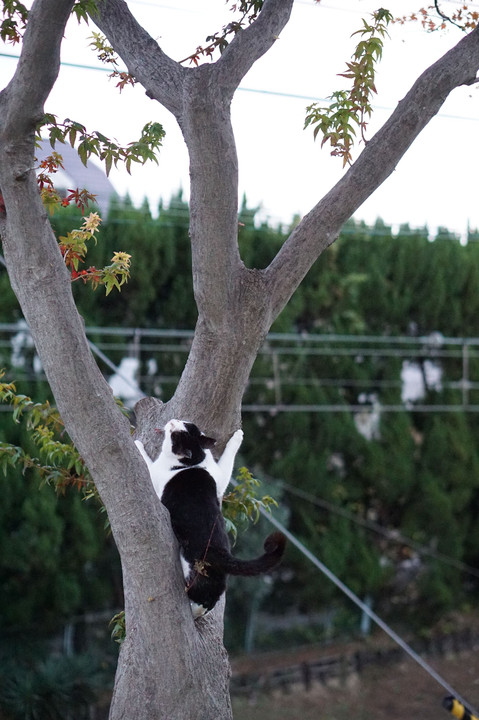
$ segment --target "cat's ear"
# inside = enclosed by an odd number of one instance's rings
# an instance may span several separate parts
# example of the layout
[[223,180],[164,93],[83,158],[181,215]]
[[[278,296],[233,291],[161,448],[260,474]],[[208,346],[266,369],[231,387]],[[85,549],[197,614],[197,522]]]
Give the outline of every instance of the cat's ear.
[[212,447],[216,444],[216,440],[203,434],[201,434],[200,439],[200,445],[203,449],[207,449]]

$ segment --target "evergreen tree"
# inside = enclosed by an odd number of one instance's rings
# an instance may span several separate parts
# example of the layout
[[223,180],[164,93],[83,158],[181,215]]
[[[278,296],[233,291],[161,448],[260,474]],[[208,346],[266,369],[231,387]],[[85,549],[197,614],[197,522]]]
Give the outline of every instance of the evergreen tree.
[[[477,531],[479,462],[475,446],[477,422],[471,413],[422,415],[406,408],[400,413],[382,413],[378,429],[369,441],[359,433],[354,413],[347,409],[364,401],[364,413],[370,412],[372,397],[381,405],[401,405],[401,373],[404,357],[378,357],[353,353],[354,343],[346,344],[342,353],[333,342],[323,343],[321,354],[308,352],[307,334],[400,335],[426,337],[436,332],[446,336],[479,334],[477,287],[479,272],[479,245],[473,241],[464,247],[443,229],[432,243],[427,228],[413,231],[404,225],[396,235],[379,219],[373,228],[349,220],[337,242],[322,255],[272,329],[296,334],[295,353],[278,355],[269,339],[255,362],[245,404],[337,405],[345,408],[342,413],[245,413],[244,457],[259,474],[281,479],[365,522],[372,519],[387,530],[399,532],[458,561],[477,563]],[[101,518],[74,495],[57,500],[47,487],[31,495],[32,476],[14,476],[9,472],[3,491],[0,571],[5,579],[4,628],[30,625],[40,613],[50,629],[56,619],[113,601],[116,579],[105,572],[105,557],[114,558],[114,548],[106,550]],[[136,209],[129,198],[114,201],[85,263],[102,267],[119,248],[133,255],[131,279],[120,294],[91,291],[78,280],[75,285],[78,304],[87,325],[193,329],[195,322],[188,229],[188,207],[179,191],[153,218],[146,203]],[[406,548],[285,490],[283,502],[288,505],[291,530],[360,595],[372,594],[376,603],[386,599]],[[402,599],[420,601],[421,617],[429,618],[458,602],[464,585],[456,570],[423,556],[421,572]],[[284,591],[282,605],[316,611],[339,595],[296,554],[288,558],[291,573],[277,578]],[[283,229],[255,223],[256,211],[244,199],[239,218],[240,253],[247,267],[265,267],[284,241]],[[8,323],[20,318],[16,301],[0,267],[0,289],[5,284],[0,320]],[[53,217],[58,236],[82,224],[80,212],[67,207]],[[162,375],[177,376],[185,359],[180,345],[162,358]],[[229,616],[231,638],[242,636],[233,623],[250,604],[239,583],[231,603],[238,609]],[[28,442],[4,413],[0,418],[0,437],[20,445]],[[426,403],[460,402],[460,390],[429,390]],[[443,372],[460,377],[463,359],[459,353],[441,361]],[[118,364],[124,354],[123,338],[111,340],[108,355]],[[423,364],[431,349],[412,344],[410,360]],[[26,580],[36,590],[15,604],[12,599]],[[469,349],[470,378],[479,366],[474,348]],[[41,399],[43,388],[24,385],[24,391]],[[9,519],[21,506],[21,524],[11,528]],[[9,364],[10,350],[3,347],[2,364]],[[21,573],[11,573],[15,558]],[[469,390],[470,400],[475,403],[475,389]],[[167,396],[169,383],[161,382]]]

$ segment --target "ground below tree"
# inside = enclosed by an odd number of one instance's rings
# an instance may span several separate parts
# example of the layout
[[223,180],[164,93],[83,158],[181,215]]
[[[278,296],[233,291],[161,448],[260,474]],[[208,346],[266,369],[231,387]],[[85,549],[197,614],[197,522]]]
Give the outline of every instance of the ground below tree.
[[[276,689],[267,694],[254,695],[249,698],[233,697],[234,720],[333,720],[411,720],[416,717],[425,720],[445,720],[454,717],[441,707],[443,699],[448,693],[416,663],[404,654],[398,662],[368,666],[359,674],[354,672],[341,682],[339,678],[331,679],[325,682],[312,682],[308,691],[301,682],[290,687],[286,693],[283,689]],[[479,704],[479,641],[470,649],[458,652],[449,648],[445,655],[431,655],[424,659],[459,693],[477,708]],[[309,662],[323,653],[324,657],[337,653],[352,654],[360,647],[364,647],[364,643],[349,643],[319,650],[311,648],[289,653],[276,653],[233,661],[233,674],[271,670],[291,664]],[[377,635],[367,643],[371,647],[388,646],[384,636]],[[474,636],[479,627],[476,617],[473,621]]]

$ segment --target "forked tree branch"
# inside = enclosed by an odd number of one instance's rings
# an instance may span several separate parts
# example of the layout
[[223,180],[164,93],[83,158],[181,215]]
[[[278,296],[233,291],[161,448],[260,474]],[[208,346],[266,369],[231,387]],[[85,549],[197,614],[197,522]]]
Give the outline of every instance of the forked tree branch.
[[437,113],[452,90],[462,85],[473,84],[476,80],[479,67],[479,28],[476,28],[421,75],[385,124],[366,145],[360,156],[340,180],[301,221],[284,244],[265,272],[272,298],[272,315],[276,318],[321,252],[335,241],[342,226],[371,194],[379,187],[394,170],[399,161],[419,134]]
[[[181,92],[185,75],[196,68],[185,68],[162,51],[159,45],[144,28],[139,25],[124,0],[98,0],[98,12],[92,14],[92,19],[108,38],[114,49],[122,58],[131,74],[145,87],[148,95],[157,100],[176,115],[181,111]],[[208,67],[215,67],[219,77],[218,86],[232,94],[245,75],[255,62],[271,48],[289,19],[294,0],[266,0],[257,19],[245,29],[238,32],[218,60]]]

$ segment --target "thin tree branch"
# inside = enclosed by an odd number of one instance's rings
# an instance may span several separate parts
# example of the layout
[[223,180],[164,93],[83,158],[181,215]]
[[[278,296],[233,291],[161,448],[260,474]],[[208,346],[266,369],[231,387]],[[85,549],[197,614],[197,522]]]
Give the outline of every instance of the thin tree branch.
[[437,14],[444,20],[464,31],[465,29],[451,18],[444,14],[441,10],[439,6],[439,0],[434,0],[434,4]]
[[130,74],[143,85],[148,96],[158,101],[168,109],[176,116],[181,112],[183,83],[187,70],[163,52],[159,45],[143,27],[136,20],[123,0],[101,0],[98,4],[98,12],[92,15],[92,19],[100,29],[107,37],[112,46],[125,63]]
[[268,279],[272,300],[272,316],[277,316],[321,252],[334,242],[343,224],[394,170],[399,161],[419,134],[439,110],[450,92],[457,87],[474,83],[479,66],[479,28],[473,31],[421,75],[385,124],[366,145],[362,153],[342,178],[332,189],[299,223],[265,272]]

